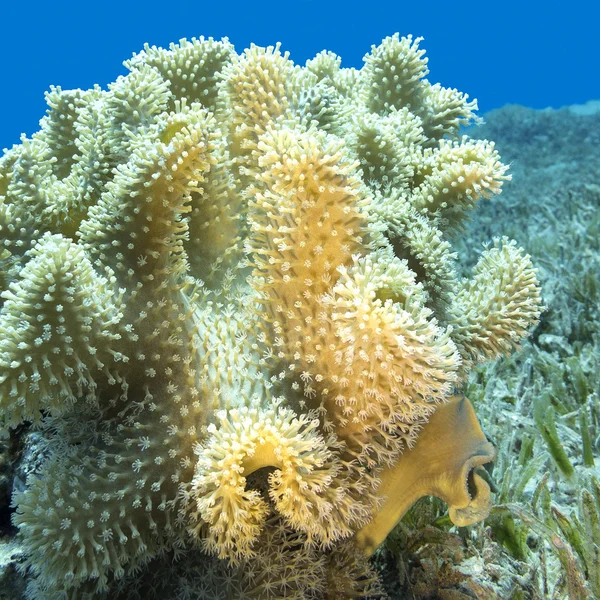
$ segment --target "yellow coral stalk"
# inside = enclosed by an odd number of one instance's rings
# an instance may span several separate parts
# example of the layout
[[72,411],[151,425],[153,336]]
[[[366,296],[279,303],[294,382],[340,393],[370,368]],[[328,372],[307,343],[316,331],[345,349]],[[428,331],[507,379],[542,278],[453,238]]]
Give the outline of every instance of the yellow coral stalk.
[[465,526],[484,519],[489,513],[491,502],[489,486],[475,470],[494,459],[495,451],[483,433],[471,404],[466,398],[456,396],[438,408],[422,431],[414,447],[402,455],[395,464],[384,468],[380,474],[381,484],[376,493],[382,501],[371,521],[356,533],[355,542],[367,555],[371,555],[383,541],[409,508],[421,497],[431,495],[441,498],[449,505],[451,521],[459,526]]

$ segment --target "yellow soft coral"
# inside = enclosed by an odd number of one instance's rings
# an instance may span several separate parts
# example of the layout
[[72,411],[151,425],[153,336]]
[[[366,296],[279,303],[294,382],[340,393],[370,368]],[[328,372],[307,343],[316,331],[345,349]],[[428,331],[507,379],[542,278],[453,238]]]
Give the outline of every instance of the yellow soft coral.
[[[0,419],[8,426],[35,419],[52,452],[39,471],[15,497],[16,519],[29,552],[30,597],[58,594],[110,594],[115,582],[170,549],[193,556],[203,549],[236,563],[236,577],[257,558],[270,571],[249,596],[293,588],[294,593],[365,593],[372,588],[364,560],[418,495],[434,493],[450,503],[451,516],[459,525],[485,517],[490,493],[475,470],[494,455],[467,401],[450,400],[473,362],[512,350],[536,321],[540,310],[538,282],[528,256],[506,239],[485,251],[470,280],[459,281],[450,239],[479,200],[499,193],[508,176],[493,145],[458,136],[459,125],[473,121],[476,104],[458,91],[430,83],[420,39],[395,35],[372,48],[362,69],[342,69],[339,57],[324,51],[301,68],[277,47],[252,47],[239,56],[227,40],[182,40],[166,49],[148,47],[125,63],[129,72],[104,90],[50,91],[41,130],[0,157]],[[293,578],[282,565],[293,546],[301,556],[319,556],[314,576]],[[257,547],[270,536],[273,513],[280,526],[267,549]],[[321,550],[332,552],[327,569]]]

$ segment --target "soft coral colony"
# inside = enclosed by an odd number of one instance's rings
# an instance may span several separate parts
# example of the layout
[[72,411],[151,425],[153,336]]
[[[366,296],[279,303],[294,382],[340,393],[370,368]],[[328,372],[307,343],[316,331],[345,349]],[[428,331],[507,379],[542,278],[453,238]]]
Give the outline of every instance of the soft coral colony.
[[[360,70],[341,68],[338,56],[324,51],[300,68],[276,47],[252,47],[239,56],[227,40],[193,39],[164,49],[148,46],[125,64],[130,72],[104,90],[51,90],[40,131],[5,153],[0,162],[0,273],[3,303],[0,315],[0,412],[6,427],[30,420],[44,436],[48,458],[15,496],[16,521],[27,547],[31,597],[105,592],[164,551],[230,563],[244,597],[333,597],[373,592],[374,581],[358,555],[368,558],[415,499],[431,493],[447,501],[453,522],[461,526],[485,518],[490,506],[490,490],[478,471],[494,454],[467,399],[455,395],[473,363],[512,351],[540,316],[539,287],[529,257],[509,239],[497,240],[483,252],[469,279],[459,279],[451,241],[477,200],[499,193],[508,175],[492,143],[459,137],[459,126],[473,121],[476,104],[458,91],[430,84],[421,40],[394,35],[372,49]],[[305,577],[285,571],[291,547],[295,556],[312,557]]]

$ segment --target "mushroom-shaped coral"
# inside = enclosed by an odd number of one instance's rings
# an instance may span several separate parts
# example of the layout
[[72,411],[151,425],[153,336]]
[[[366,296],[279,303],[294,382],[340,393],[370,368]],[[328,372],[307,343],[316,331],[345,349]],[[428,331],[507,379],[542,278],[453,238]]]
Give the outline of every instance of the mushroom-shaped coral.
[[[395,35],[372,48],[361,70],[340,68],[340,58],[324,51],[301,68],[277,47],[252,47],[239,56],[227,40],[186,39],[165,49],[148,47],[125,63],[129,72],[104,90],[51,90],[41,130],[0,157],[0,421],[8,427],[31,419],[51,452],[41,468],[14,497],[15,519],[27,547],[31,598],[90,593],[98,599],[135,575],[144,564],[168,551],[202,559],[204,550],[232,563],[250,598],[293,588],[297,597],[319,597],[326,590],[373,590],[363,560],[418,495],[433,493],[450,502],[452,519],[461,524],[485,517],[488,491],[474,468],[493,457],[468,402],[451,399],[473,362],[513,350],[540,316],[539,287],[528,255],[505,239],[484,252],[471,278],[459,282],[451,241],[479,200],[499,193],[508,176],[493,145],[458,136],[459,125],[473,121],[476,103],[460,92],[429,83],[421,40]],[[329,548],[331,570],[344,576],[325,585],[323,576],[294,579],[282,565],[291,547],[325,565],[321,552]],[[254,585],[253,556],[275,576]],[[281,525],[264,549],[274,519]]]

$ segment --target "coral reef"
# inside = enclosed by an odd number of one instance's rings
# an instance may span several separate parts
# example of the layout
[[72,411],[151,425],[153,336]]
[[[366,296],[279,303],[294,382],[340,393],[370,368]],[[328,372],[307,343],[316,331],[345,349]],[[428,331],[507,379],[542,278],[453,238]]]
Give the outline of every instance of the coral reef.
[[[458,394],[474,364],[511,352],[538,320],[541,308],[539,286],[528,254],[500,235],[462,279],[452,245],[478,200],[498,194],[509,177],[492,143],[459,136],[459,127],[473,121],[476,106],[465,94],[430,83],[421,40],[393,35],[371,50],[360,70],[340,68],[340,58],[325,51],[299,68],[278,47],[252,47],[238,55],[227,40],[183,40],[167,49],[148,47],[125,63],[129,73],[103,90],[51,90],[41,130],[0,158],[0,286],[0,415],[5,428],[30,421],[44,440],[45,460],[14,495],[15,517],[28,554],[29,598],[124,594],[143,565],[167,553],[182,559],[182,578],[201,578],[195,559],[251,597],[333,597],[380,593],[366,559],[418,496],[433,494],[451,503],[450,516],[458,526],[477,522],[490,512],[489,486],[480,467],[494,456],[468,400]],[[388,510],[394,496],[406,498],[400,509]],[[299,568],[285,568],[291,552]],[[183,597],[183,584],[167,594]]]

